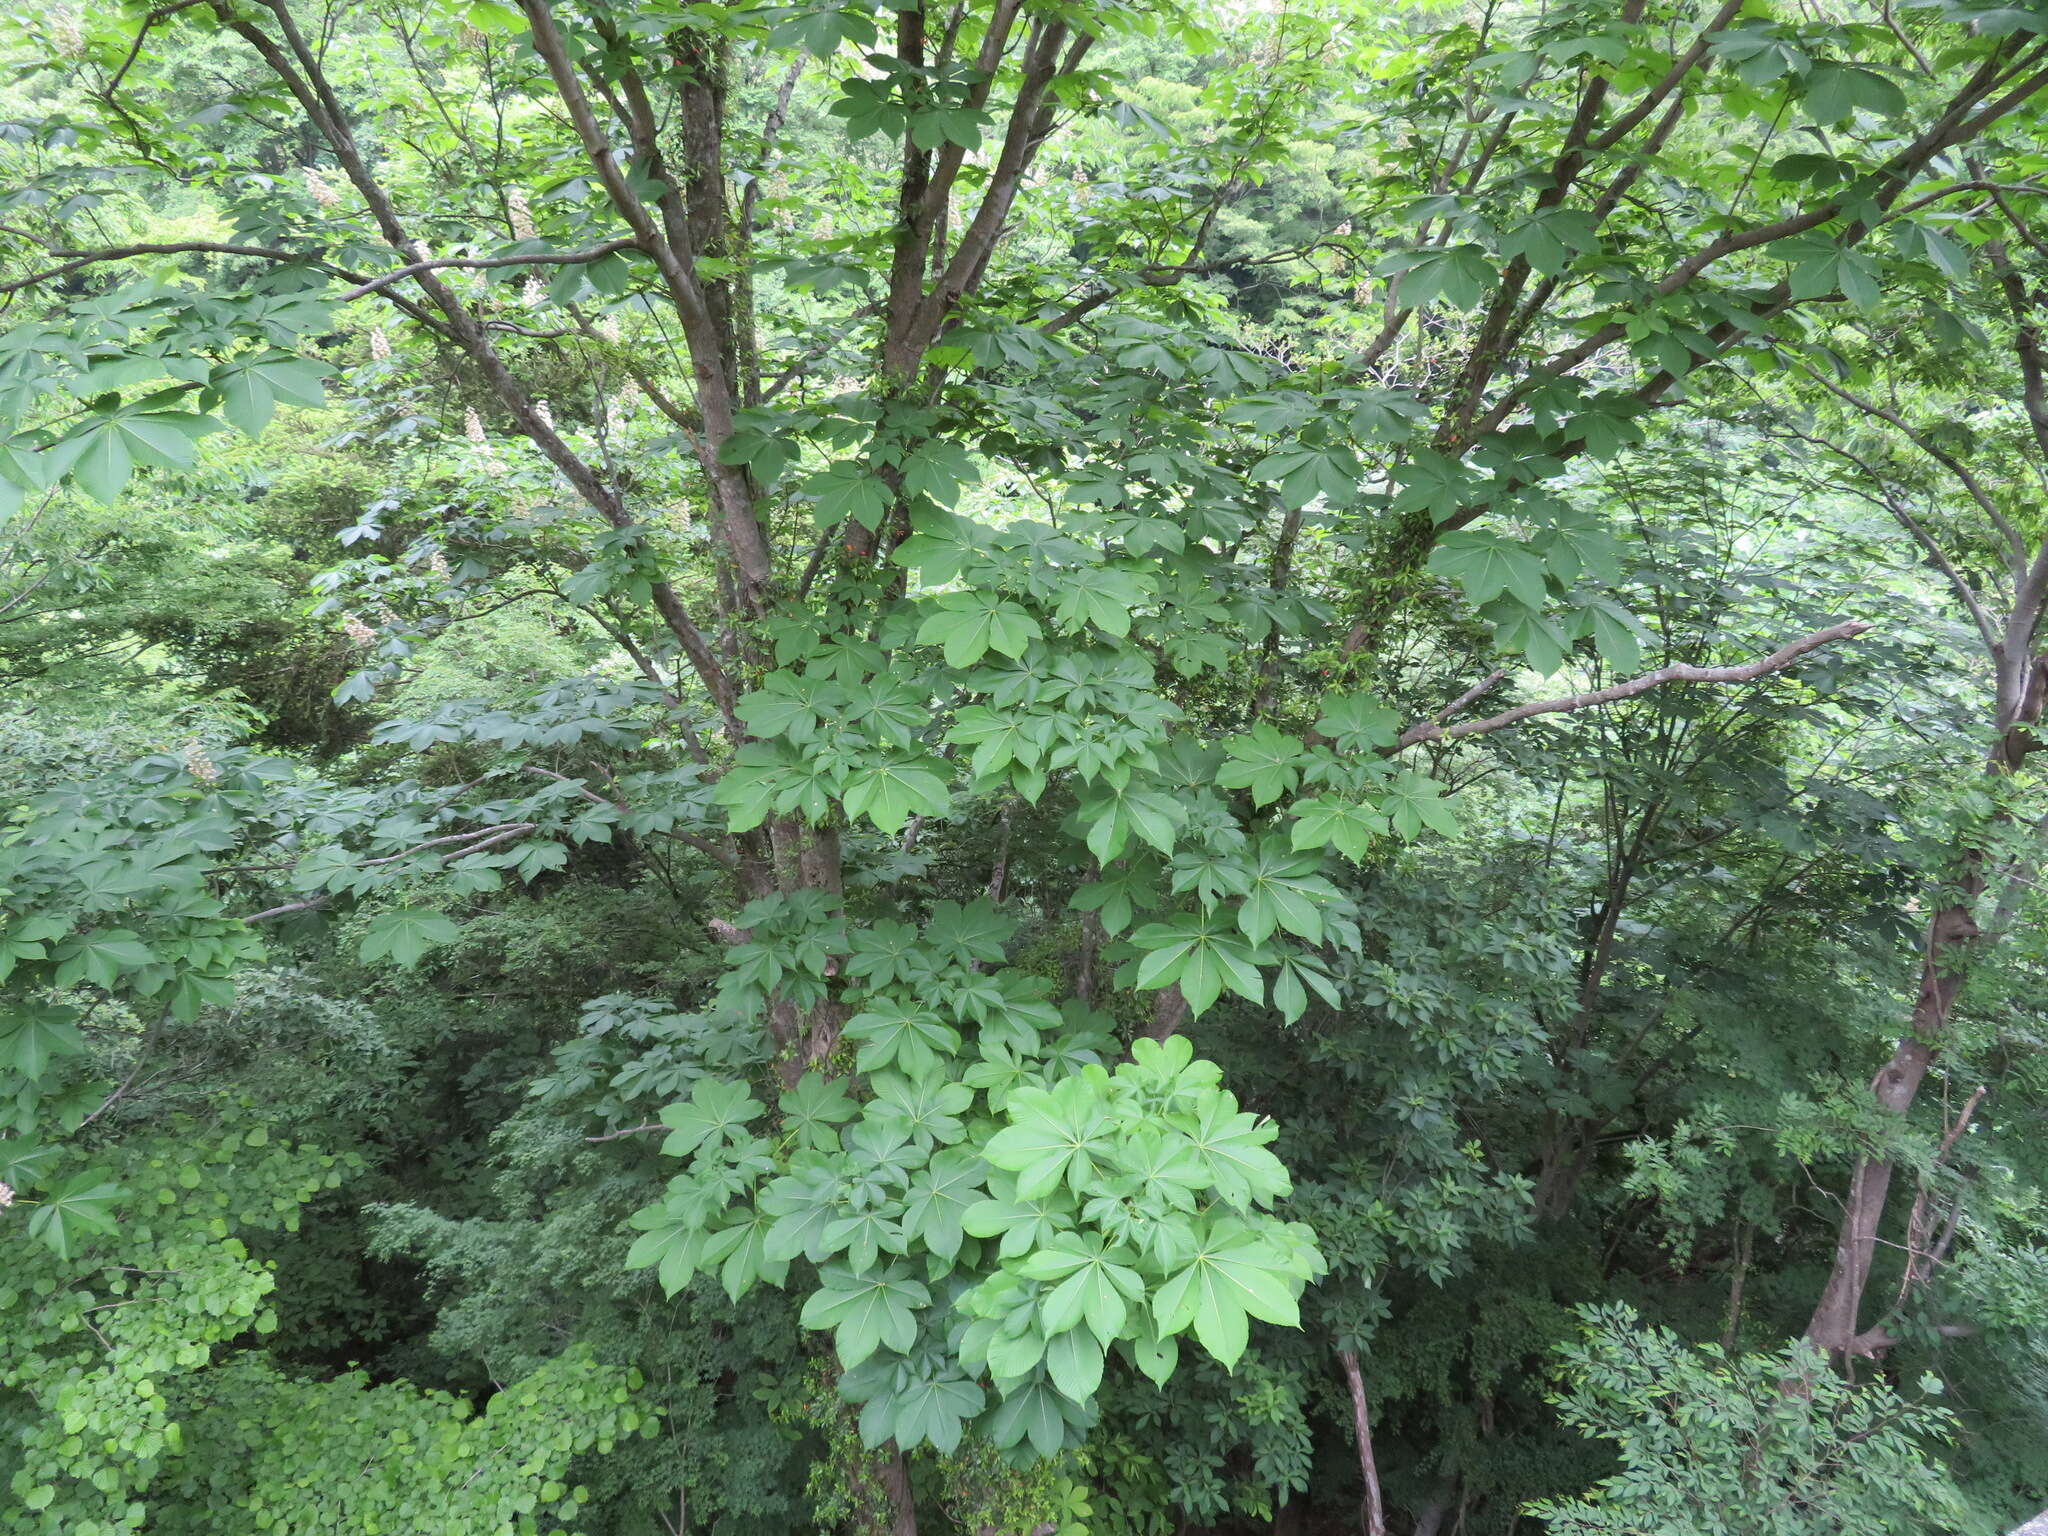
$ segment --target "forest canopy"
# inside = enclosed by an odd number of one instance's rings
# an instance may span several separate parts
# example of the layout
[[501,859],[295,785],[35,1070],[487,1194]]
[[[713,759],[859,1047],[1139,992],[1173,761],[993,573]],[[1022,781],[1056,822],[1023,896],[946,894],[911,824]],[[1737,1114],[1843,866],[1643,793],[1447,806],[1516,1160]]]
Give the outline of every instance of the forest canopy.
[[1316,1536],[1996,1536],[2048,1503],[2048,795],[2034,758],[2048,675],[2048,7],[1969,0],[1257,0],[640,0],[64,0],[9,11],[0,138],[0,1532],[668,1536]]

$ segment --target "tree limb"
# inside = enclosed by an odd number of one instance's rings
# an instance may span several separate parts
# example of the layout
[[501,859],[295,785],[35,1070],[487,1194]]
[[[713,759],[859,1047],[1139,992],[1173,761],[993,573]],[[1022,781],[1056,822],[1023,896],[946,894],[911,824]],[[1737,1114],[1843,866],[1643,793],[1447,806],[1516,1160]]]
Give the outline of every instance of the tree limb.
[[443,268],[482,269],[541,264],[572,265],[594,262],[619,251],[638,248],[638,242],[631,238],[621,238],[573,252],[545,252],[481,258],[437,258],[413,262],[365,281],[339,295],[336,303],[348,303],[419,273]]
[[1784,669],[1809,653],[1831,643],[1856,637],[1872,627],[1867,621],[1849,620],[1796,639],[1757,661],[1739,665],[1705,667],[1675,662],[1627,681],[1577,694],[1526,703],[1489,718],[1446,726],[1431,720],[1410,725],[1397,739],[1394,752],[1426,741],[1461,738],[1501,730],[1537,715],[1573,711],[1628,699],[1670,682],[1737,683],[1750,681]]

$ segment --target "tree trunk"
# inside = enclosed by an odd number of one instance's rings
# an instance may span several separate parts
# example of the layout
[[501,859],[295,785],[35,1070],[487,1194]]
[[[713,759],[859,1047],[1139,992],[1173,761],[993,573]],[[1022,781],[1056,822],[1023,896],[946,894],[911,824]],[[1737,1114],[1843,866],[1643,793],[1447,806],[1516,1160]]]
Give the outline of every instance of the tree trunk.
[[918,1524],[907,1464],[901,1450],[891,1441],[886,1449],[881,1469],[881,1478],[890,1508],[890,1536],[917,1536]]
[[1354,1435],[1364,1488],[1361,1510],[1361,1527],[1366,1536],[1387,1536],[1383,1503],[1371,1438],[1368,1402],[1356,1353],[1350,1350],[1339,1350],[1339,1358],[1346,1378],[1352,1404]]
[[[1986,890],[1986,851],[1981,844],[1963,849],[1944,888],[1956,895],[1931,918],[1923,944],[1919,985],[1907,1025],[1889,1060],[1873,1079],[1870,1087],[1879,1105],[1901,1118],[1908,1112],[1937,1053],[1979,942],[1999,935],[1981,933],[1975,918],[1976,899]],[[1856,1163],[1845,1200],[1829,1273],[1804,1336],[1836,1360],[1882,1352],[1889,1340],[1879,1329],[1865,1337],[1858,1325],[1893,1175],[1893,1164],[1887,1159],[1865,1157]],[[1982,769],[1991,778],[2010,776],[2036,745],[2031,728],[2042,712],[2044,672],[2040,656],[2009,670],[2002,655],[1995,655],[1999,673],[1997,721],[2002,733]],[[2040,617],[2038,601],[2032,612],[2015,617],[2007,632],[2021,631],[2029,642]]]

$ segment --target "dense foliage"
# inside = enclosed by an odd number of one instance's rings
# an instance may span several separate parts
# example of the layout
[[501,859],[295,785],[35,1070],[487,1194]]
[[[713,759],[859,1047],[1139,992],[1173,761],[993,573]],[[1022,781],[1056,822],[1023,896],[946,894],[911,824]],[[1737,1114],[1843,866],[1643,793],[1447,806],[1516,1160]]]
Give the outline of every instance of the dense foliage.
[[95,0],[11,14],[0,146],[0,1052],[0,1531],[1165,1535],[1172,1532],[1997,1533],[2048,1498],[2048,1098],[2038,742],[2048,647],[2048,10],[1975,0],[1792,6],[1768,0],[1198,7],[1121,3]]

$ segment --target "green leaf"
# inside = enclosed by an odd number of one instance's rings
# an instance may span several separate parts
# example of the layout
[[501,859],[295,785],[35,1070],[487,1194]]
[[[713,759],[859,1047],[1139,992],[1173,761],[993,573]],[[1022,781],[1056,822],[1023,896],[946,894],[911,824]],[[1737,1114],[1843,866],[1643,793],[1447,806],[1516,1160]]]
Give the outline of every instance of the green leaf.
[[1444,800],[1447,791],[1444,785],[1414,770],[1404,770],[1383,792],[1381,806],[1396,833],[1407,840],[1417,837],[1425,825],[1444,836],[1454,836],[1457,829],[1456,818]]
[[970,455],[958,444],[939,438],[926,438],[905,460],[903,466],[903,485],[909,493],[926,495],[942,506],[951,506],[963,485],[977,483],[980,477],[979,471]]
[[861,1072],[873,1072],[892,1065],[913,1079],[934,1070],[941,1055],[949,1056],[960,1050],[959,1032],[933,1013],[883,997],[849,1020],[842,1031],[845,1037],[862,1043],[856,1061]]
[[760,690],[742,696],[735,704],[735,712],[753,734],[763,737],[782,737],[801,745],[813,739],[821,722],[832,716],[844,699],[844,690],[835,682],[802,677],[787,671],[777,671],[764,678]]
[[942,1454],[951,1455],[958,1447],[967,1421],[981,1413],[987,1400],[983,1388],[955,1373],[934,1377],[924,1377],[878,1394],[865,1405],[859,1419],[863,1442],[872,1450],[892,1441],[905,1452],[927,1443]]
[[973,1105],[972,1090],[933,1074],[912,1079],[895,1073],[882,1073],[870,1080],[875,1095],[866,1108],[866,1118],[874,1124],[887,1126],[928,1150],[936,1144],[953,1144],[966,1134],[959,1116]]
[[870,763],[849,772],[841,796],[848,817],[866,816],[881,832],[894,836],[913,815],[944,817],[951,809],[950,787],[936,770],[936,759],[927,758]]
[[1365,472],[1351,449],[1340,444],[1302,444],[1266,456],[1251,466],[1247,474],[1254,480],[1278,482],[1283,505],[1294,511],[1321,497],[1334,506],[1349,505]]
[[1106,1077],[1098,1067],[1066,1079],[1052,1089],[1020,1088],[1010,1095],[1005,1108],[1010,1123],[987,1142],[982,1153],[991,1166],[1017,1173],[1017,1194],[1029,1201],[1049,1194],[1063,1182],[1078,1192],[1095,1177],[1098,1160],[1112,1155],[1112,1128],[1104,1092]]
[[222,394],[221,412],[230,423],[251,437],[258,436],[270,422],[278,401],[316,408],[326,405],[322,380],[334,371],[327,365],[277,350],[216,367],[209,382]]
[[809,1146],[836,1149],[839,1143],[834,1128],[858,1117],[860,1111],[841,1082],[824,1077],[816,1071],[806,1071],[793,1087],[779,1095],[778,1104],[785,1130],[796,1135]]
[[196,460],[196,439],[215,424],[195,414],[168,412],[118,413],[97,418],[71,433],[58,445],[74,454],[71,473],[79,485],[98,500],[111,504],[117,497],[137,465],[177,469],[190,468]]
[[1132,942],[1147,952],[1140,960],[1135,983],[1140,990],[1156,989],[1178,983],[1193,1015],[1198,1017],[1212,1005],[1226,987],[1258,1005],[1264,1001],[1264,989],[1251,944],[1238,930],[1229,913],[1183,914],[1166,923],[1145,925],[1132,934]]
[[1418,308],[1440,299],[1458,309],[1473,309],[1498,283],[1500,277],[1481,246],[1465,242],[1439,250],[1403,253],[1380,264],[1381,273],[1402,272],[1398,299],[1402,305]]
[[1332,848],[1354,861],[1364,859],[1374,840],[1388,831],[1388,819],[1372,807],[1326,795],[1296,802],[1290,809],[1295,818],[1290,830],[1291,846],[1298,850]]
[[57,964],[54,980],[58,987],[68,987],[81,980],[112,989],[123,971],[136,970],[157,963],[158,957],[130,929],[94,930],[74,936],[57,945],[50,956]]
[[631,1223],[648,1228],[630,1246],[624,1265],[629,1270],[655,1266],[665,1295],[672,1298],[687,1285],[699,1269],[704,1226],[695,1214],[685,1216],[670,1213],[660,1204],[635,1213]]
[[1076,633],[1091,625],[1119,639],[1129,635],[1134,608],[1148,595],[1148,589],[1129,573],[1103,567],[1089,567],[1061,572],[1054,615],[1068,633]]
[[1427,563],[1431,571],[1457,580],[1475,605],[1482,605],[1505,593],[1529,608],[1540,608],[1546,599],[1545,564],[1531,548],[1484,530],[1468,529],[1447,534],[1433,549]]
[[1859,109],[1884,117],[1898,116],[1906,110],[1906,96],[1897,84],[1873,70],[1850,65],[1816,64],[1807,77],[1804,105],[1814,122],[1831,126]]
[[766,1239],[772,1224],[769,1219],[743,1207],[739,1213],[747,1219],[714,1232],[706,1245],[702,1262],[707,1267],[713,1263],[720,1263],[720,1283],[731,1301],[737,1303],[754,1285],[763,1281],[773,1286],[781,1286],[787,1278],[789,1261],[767,1252]]
[[687,1102],[666,1106],[658,1117],[671,1131],[662,1144],[663,1155],[685,1157],[707,1145],[740,1140],[750,1122],[762,1113],[763,1105],[751,1095],[746,1084],[699,1077]]
[[48,955],[48,941],[61,938],[69,931],[69,922],[46,914],[33,914],[23,918],[0,935],[0,981],[4,981],[21,961],[45,959]]
[[1131,1304],[1141,1300],[1145,1288],[1133,1253],[1092,1234],[1064,1233],[1045,1247],[1029,1255],[1017,1269],[1028,1278],[1058,1282],[1039,1303],[1043,1330],[1051,1338],[1084,1323],[1103,1349],[1123,1332]]
[[986,1425],[987,1433],[998,1448],[1009,1448],[1027,1440],[1040,1458],[1056,1456],[1068,1443],[1070,1422],[1074,1423],[1076,1440],[1083,1425],[1076,1407],[1068,1403],[1049,1381],[1035,1380],[1016,1388],[990,1411]]
[[[1063,1187],[1056,1187],[1044,1198],[1025,1198],[1018,1193],[1015,1179],[1004,1172],[990,1178],[991,1198],[975,1203],[962,1216],[962,1228],[969,1235],[986,1240],[998,1238],[1001,1258],[1012,1259],[1047,1245],[1069,1229],[1073,1202]],[[1042,1151],[1039,1158],[1051,1155]]]
[[1047,1370],[1057,1390],[1077,1403],[1086,1403],[1100,1386],[1104,1363],[1104,1346],[1087,1328],[1074,1327],[1048,1340],[1044,1359]]
[[1022,656],[1031,641],[1041,636],[1040,625],[1019,604],[995,592],[946,593],[934,600],[937,611],[923,621],[916,638],[919,644],[941,644],[948,665],[957,668],[972,666],[992,649],[1014,659]]
[[1376,752],[1394,745],[1401,728],[1400,717],[1369,694],[1327,695],[1322,704],[1323,713],[1316,723],[1316,730],[1342,753]]
[[366,962],[387,958],[406,968],[414,967],[430,946],[453,942],[460,934],[458,926],[441,913],[426,909],[407,908],[378,914],[370,920],[358,949],[359,958]]
[[1585,611],[1596,648],[1603,660],[1618,672],[1631,674],[1641,666],[1643,654],[1642,642],[1649,637],[1635,616],[1609,598],[1597,598],[1585,604]]
[[87,1047],[75,1021],[82,1017],[78,1009],[63,1005],[30,1001],[11,1005],[0,1016],[0,1060],[34,1084],[41,1081],[51,1061],[58,1057],[82,1054]]
[[1226,1203],[1242,1208],[1255,1204],[1268,1205],[1290,1192],[1291,1182],[1285,1166],[1267,1148],[1277,1135],[1278,1127],[1270,1120],[1239,1110],[1234,1095],[1217,1089],[1204,1100],[1198,1113],[1171,1116],[1171,1123],[1187,1137],[1194,1155],[1207,1174],[1207,1182]]
[[46,1196],[29,1217],[28,1235],[49,1247],[59,1258],[67,1261],[73,1256],[73,1243],[87,1232],[110,1233],[118,1228],[111,1207],[127,1193],[98,1169],[80,1173]]
[[1247,734],[1230,738],[1222,743],[1231,760],[1217,773],[1216,782],[1222,788],[1248,788],[1255,805],[1262,807],[1280,798],[1297,786],[1306,757],[1301,740],[1285,734],[1262,720]]
[[1254,944],[1261,944],[1279,927],[1313,944],[1322,942],[1324,930],[1321,908],[1341,900],[1341,893],[1318,873],[1321,861],[1313,855],[1283,850],[1276,839],[1262,839],[1249,872],[1247,887],[1237,912],[1239,927]]
[[904,1195],[904,1225],[907,1233],[917,1238],[926,1248],[948,1261],[956,1257],[964,1240],[966,1214],[981,1203],[985,1194],[982,1158],[973,1151],[963,1149],[939,1151],[927,1166],[914,1176]]
[[763,1249],[769,1258],[792,1259],[801,1255],[815,1264],[824,1261],[833,1251],[825,1236],[835,1220],[841,1189],[839,1164],[814,1150],[805,1149],[791,1159],[790,1172],[763,1188],[758,1199],[759,1209],[774,1218]]
[[930,1292],[901,1266],[895,1264],[858,1276],[843,1264],[829,1263],[820,1272],[820,1289],[809,1297],[801,1312],[802,1325],[816,1330],[831,1329],[841,1367],[851,1370],[883,1346],[901,1354],[910,1350],[917,1336],[916,1311],[930,1304]]
[[1138,1369],[1157,1385],[1163,1387],[1176,1369],[1179,1355],[1179,1340],[1170,1336],[1160,1340],[1152,1340],[1141,1337],[1131,1341],[1131,1355]]
[[1191,1327],[1201,1345],[1228,1369],[1233,1369],[1248,1343],[1249,1317],[1285,1326],[1299,1326],[1296,1283],[1285,1258],[1256,1233],[1232,1217],[1214,1222],[1200,1238],[1194,1256],[1160,1288],[1154,1299],[1154,1312],[1163,1333],[1178,1333]]
[[804,489],[815,498],[816,517],[820,525],[829,530],[849,518],[871,531],[878,530],[894,499],[893,491],[887,482],[858,464],[842,461],[810,477],[804,484]]

